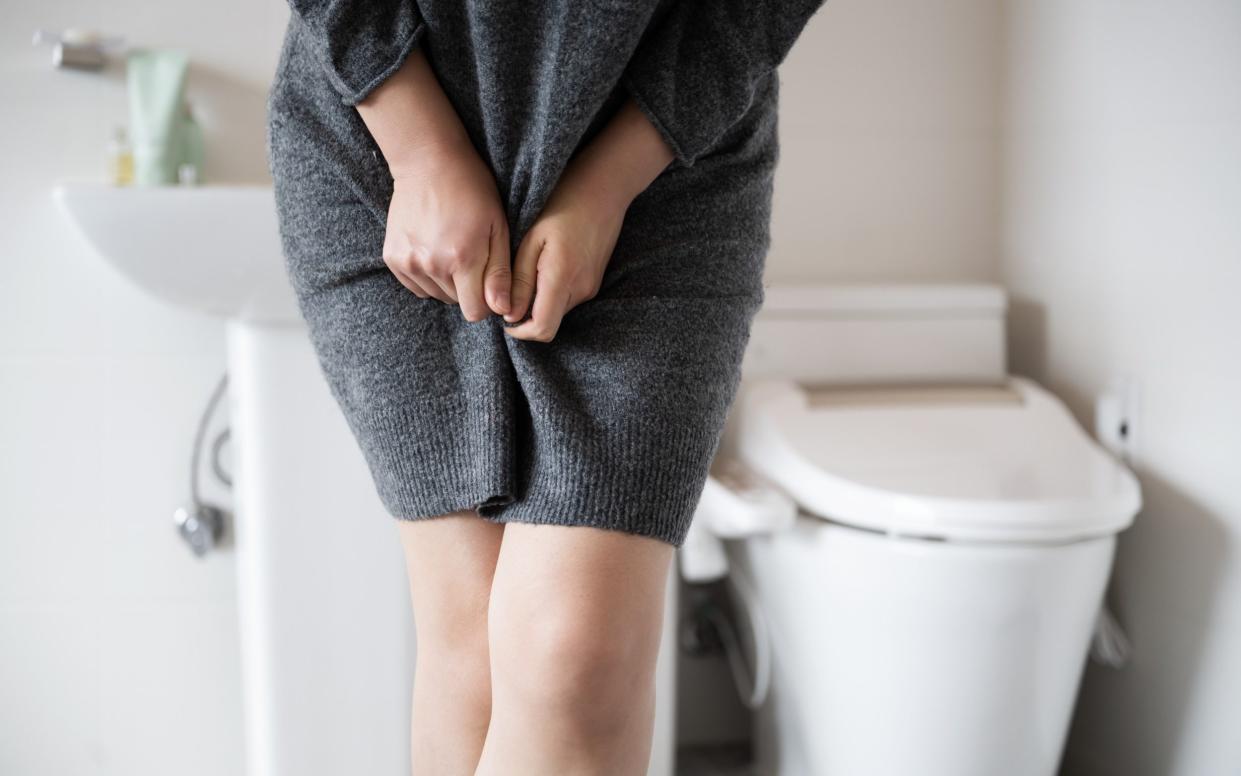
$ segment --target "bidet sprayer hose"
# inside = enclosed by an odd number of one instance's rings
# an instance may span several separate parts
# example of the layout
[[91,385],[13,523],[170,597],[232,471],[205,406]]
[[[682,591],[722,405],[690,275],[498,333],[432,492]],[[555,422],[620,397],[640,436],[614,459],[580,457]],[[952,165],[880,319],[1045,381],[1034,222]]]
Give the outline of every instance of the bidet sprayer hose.
[[709,607],[704,614],[714,625],[723,645],[740,699],[747,708],[756,709],[765,702],[770,686],[771,662],[771,649],[769,627],[757,597],[743,573],[735,565],[731,570],[728,578],[736,591],[750,628],[754,646],[754,666],[753,681],[751,685],[743,651],[732,622],[715,607]]
[[[199,483],[199,470],[202,449],[208,426],[217,406],[224,396],[228,383],[228,376],[226,372],[217,383],[200,418],[196,432],[191,457],[191,471],[190,486],[192,502],[196,506],[202,505]],[[218,477],[218,447],[214,447],[213,452],[213,467],[217,467]]]

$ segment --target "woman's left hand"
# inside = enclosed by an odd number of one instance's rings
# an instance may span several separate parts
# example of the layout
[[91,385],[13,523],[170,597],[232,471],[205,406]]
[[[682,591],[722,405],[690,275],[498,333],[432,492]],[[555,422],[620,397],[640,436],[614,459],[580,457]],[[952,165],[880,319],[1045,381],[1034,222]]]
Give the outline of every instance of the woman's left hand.
[[617,240],[628,203],[595,184],[589,170],[571,165],[557,186],[537,221],[523,238],[513,265],[511,292],[512,307],[504,319],[510,323],[521,320],[530,308],[530,318],[507,328],[508,334],[518,339],[548,342],[554,338],[565,315],[576,306],[596,296]]
[[[629,99],[597,137],[570,162],[539,217],[522,240],[513,264],[510,311],[503,317],[510,325],[505,330],[516,339],[546,342],[553,340],[566,313],[598,293],[630,203],[667,167],[674,153],[634,102]],[[530,318],[522,321],[529,309]]]

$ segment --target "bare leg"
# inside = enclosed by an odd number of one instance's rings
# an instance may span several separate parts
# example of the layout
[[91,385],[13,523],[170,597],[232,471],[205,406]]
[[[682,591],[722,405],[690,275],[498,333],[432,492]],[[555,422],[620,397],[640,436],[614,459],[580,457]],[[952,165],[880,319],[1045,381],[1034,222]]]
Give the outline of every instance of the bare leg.
[[491,714],[491,691],[487,631],[488,600],[504,527],[487,521],[470,511],[426,520],[400,522],[400,532],[405,554],[417,634],[417,658],[412,705],[411,755],[413,776],[466,776],[475,772]]
[[493,712],[477,776],[644,776],[648,765],[654,717],[654,671],[661,630],[666,578],[673,553],[673,546],[653,539],[595,528],[511,523],[506,526],[491,593],[489,624]]

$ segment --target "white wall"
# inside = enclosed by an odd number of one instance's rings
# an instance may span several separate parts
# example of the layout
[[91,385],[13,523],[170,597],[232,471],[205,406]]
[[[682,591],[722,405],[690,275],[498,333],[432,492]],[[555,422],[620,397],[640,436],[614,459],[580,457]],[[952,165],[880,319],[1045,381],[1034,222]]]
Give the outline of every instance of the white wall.
[[58,178],[101,178],[112,124],[125,122],[126,106],[120,69],[101,75],[52,70],[49,49],[32,50],[28,38],[36,27],[90,26],[125,35],[138,44],[185,47],[195,62],[190,85],[211,145],[206,174],[218,180],[263,180],[263,90],[274,66],[284,13],[282,3],[239,0],[152,3],[141,0],[22,2],[0,2],[0,159],[0,554],[0,772],[9,776],[192,774],[239,774],[242,762],[234,565],[227,552],[201,563],[190,558],[171,528],[171,510],[186,500],[189,447],[197,414],[224,366],[221,326],[150,302],[98,261],[55,210],[49,191]]
[[828,0],[807,27],[781,70],[781,162],[776,181],[776,201],[768,276],[770,281],[936,281],[993,280],[996,272],[999,178],[998,116],[1001,84],[1001,3],[993,0]]
[[1043,380],[1071,402],[1079,417],[1089,422],[1092,397],[1117,375],[1134,377],[1142,393],[1137,464],[1148,505],[1120,543],[1112,599],[1135,644],[1132,664],[1123,670],[1089,669],[1064,772],[1096,776],[1233,776],[1241,772],[1241,556],[1241,344],[1241,7],[1235,0],[1011,0],[1009,4],[1002,276],[1019,300],[1013,338],[1015,368]]

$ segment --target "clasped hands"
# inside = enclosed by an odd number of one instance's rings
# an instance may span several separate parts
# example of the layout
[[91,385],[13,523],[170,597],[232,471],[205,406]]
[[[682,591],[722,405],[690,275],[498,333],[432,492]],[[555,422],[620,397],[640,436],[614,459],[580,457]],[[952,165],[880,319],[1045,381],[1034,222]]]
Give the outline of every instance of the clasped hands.
[[491,172],[468,142],[461,147],[425,149],[418,162],[393,169],[394,188],[388,216],[383,256],[386,265],[399,281],[415,295],[457,305],[466,321],[476,322],[495,312],[507,321],[506,332],[514,338],[547,342],[554,338],[567,311],[596,295],[618,236],[630,198],[597,149],[584,149],[565,170],[539,218],[523,237],[515,256],[510,258],[510,229]]
[[384,262],[398,280],[416,296],[459,305],[465,319],[475,323],[494,313],[504,316],[510,337],[546,342],[554,339],[565,313],[597,293],[629,205],[675,158],[668,143],[632,99],[627,99],[605,126],[567,165],[536,222],[523,237],[515,257],[510,257],[509,227],[492,172],[474,149],[465,129],[422,52],[416,49],[398,69],[357,105],[358,113],[385,157],[394,182],[383,249]]

